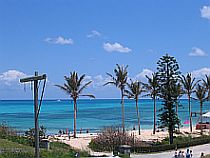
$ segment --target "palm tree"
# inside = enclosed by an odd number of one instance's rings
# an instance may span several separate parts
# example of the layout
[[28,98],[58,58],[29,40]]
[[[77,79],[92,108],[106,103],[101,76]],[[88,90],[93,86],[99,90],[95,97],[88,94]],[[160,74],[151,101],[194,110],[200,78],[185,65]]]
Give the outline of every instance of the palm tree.
[[[200,118],[201,120],[200,121],[202,125],[202,117],[203,111],[202,113],[203,106],[203,102],[207,99],[206,94],[206,88],[203,86],[199,84],[198,84],[196,88],[196,100],[199,100],[200,104]],[[203,131],[202,126],[201,125],[201,135]]]
[[147,94],[148,95],[153,99],[154,107],[154,123],[153,130],[153,134],[155,134],[156,130],[156,101],[158,94],[159,90],[159,86],[158,82],[157,73],[153,73],[151,77],[151,78],[146,75],[146,77],[148,80],[148,84],[145,84],[146,89],[151,93]]
[[138,121],[138,126],[139,134],[140,136],[140,117],[138,105],[138,101],[139,95],[143,92],[145,92],[145,89],[143,87],[141,82],[137,81],[133,82],[132,79],[130,84],[128,83],[127,82],[128,90],[125,90],[125,95],[129,98],[133,98],[135,100],[136,104],[136,109]]
[[67,93],[73,99],[74,105],[74,134],[74,138],[76,138],[76,126],[77,110],[77,99],[81,96],[85,96],[93,98],[95,98],[95,96],[90,94],[82,94],[83,90],[93,81],[90,81],[86,83],[82,84],[85,78],[85,74],[83,74],[80,78],[77,73],[77,72],[73,71],[75,72],[71,72],[69,77],[65,76],[64,77],[66,83],[63,84],[65,85],[54,85],[58,87]]
[[203,78],[203,83],[206,88],[206,89],[208,93],[208,100],[210,100],[210,74],[209,76],[205,75],[206,79],[205,81]]
[[[176,102],[176,114],[179,119],[178,112],[179,100],[182,96],[184,92],[183,91],[182,85],[179,83],[174,87],[174,94],[177,101]],[[179,126],[178,124],[178,128],[179,130]]]
[[199,81],[200,80],[196,81],[194,80],[197,80],[193,77],[192,77],[191,73],[188,73],[185,77],[183,74],[180,81],[183,87],[184,93],[187,94],[188,98],[188,106],[189,110],[190,126],[190,132],[192,132],[192,123],[191,108],[191,94],[195,92],[194,87],[195,89],[195,87]]
[[121,97],[122,113],[122,123],[123,133],[125,133],[124,117],[124,92],[127,81],[127,77],[128,73],[127,71],[128,65],[124,67],[125,66],[121,66],[117,64],[116,63],[117,68],[114,69],[115,76],[111,75],[113,74],[107,73],[107,74],[111,79],[112,80],[104,84],[104,86],[109,84],[113,84],[114,85],[118,88],[120,89],[121,93]]

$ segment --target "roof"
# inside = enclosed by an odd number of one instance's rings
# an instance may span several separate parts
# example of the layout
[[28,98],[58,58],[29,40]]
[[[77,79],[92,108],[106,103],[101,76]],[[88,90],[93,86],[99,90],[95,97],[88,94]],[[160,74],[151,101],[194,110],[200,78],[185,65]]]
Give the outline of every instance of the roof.
[[206,117],[210,118],[210,111],[206,113],[201,116]]

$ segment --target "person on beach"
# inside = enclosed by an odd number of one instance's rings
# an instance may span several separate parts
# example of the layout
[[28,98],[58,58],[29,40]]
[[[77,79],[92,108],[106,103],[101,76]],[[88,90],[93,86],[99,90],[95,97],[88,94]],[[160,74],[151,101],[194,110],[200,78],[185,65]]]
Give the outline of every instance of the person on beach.
[[190,158],[191,156],[190,157],[190,152],[189,147],[186,152],[186,158]]
[[58,133],[60,137],[62,134],[62,130],[58,130],[60,131]]
[[178,158],[177,148],[175,151],[174,158]]
[[89,133],[89,129],[88,130],[87,128],[86,133]]
[[192,150],[190,150],[190,158],[192,158]]
[[182,157],[181,156],[181,151],[179,151],[178,156],[178,158]]
[[181,157],[179,158],[185,158],[185,155],[183,150],[181,153]]
[[200,158],[204,158],[204,153],[202,151]]

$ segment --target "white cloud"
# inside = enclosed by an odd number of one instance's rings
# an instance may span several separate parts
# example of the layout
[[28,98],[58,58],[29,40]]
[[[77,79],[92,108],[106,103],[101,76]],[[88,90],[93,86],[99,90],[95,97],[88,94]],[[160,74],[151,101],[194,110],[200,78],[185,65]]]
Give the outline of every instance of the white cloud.
[[109,81],[111,80],[109,79],[111,78],[107,77],[106,78],[101,75],[98,75],[94,77],[94,87],[101,87],[106,83]]
[[17,70],[9,70],[5,72],[4,71],[1,75],[0,73],[0,82],[1,80],[4,84],[8,85],[11,85],[12,82],[19,82],[19,79],[27,76],[26,74]]
[[191,53],[190,51],[189,56],[207,56],[207,53],[203,50],[199,48],[195,47],[193,47]]
[[[108,85],[104,87],[103,85],[106,83],[111,81],[111,79],[108,75],[104,75],[104,76],[100,74],[99,75],[93,76],[85,76],[85,80],[84,82],[92,81],[92,82],[90,86],[91,87],[95,89],[105,88],[109,88],[114,86],[110,84],[108,84]],[[143,69],[142,72],[141,72],[134,77],[128,77],[128,80],[132,79],[132,80],[136,81],[134,80],[139,80],[145,82],[147,81],[146,75],[150,77],[152,76],[153,71],[149,69]]]
[[206,18],[206,19],[210,20],[210,6],[204,6],[202,7],[204,8],[200,9],[201,15],[202,18]]
[[116,43],[110,44],[112,43],[104,43],[103,46],[104,49],[109,52],[115,52],[128,53],[132,51],[130,48],[122,46],[120,43],[114,42]]
[[84,82],[88,82],[92,80],[92,76],[86,75],[84,79]]
[[54,44],[67,45],[71,45],[75,42],[70,38],[66,38],[59,36],[55,38],[49,38],[49,37],[45,39],[45,43],[46,42]]
[[146,79],[146,74],[149,78],[150,76],[151,78],[153,71],[149,69],[143,69],[143,71],[136,75],[135,79],[137,79],[141,81],[145,81]]
[[[93,82],[90,84],[90,87],[95,88],[102,88],[104,84],[110,81],[111,81],[109,77],[107,76],[105,77],[101,75],[92,76],[86,75],[84,81],[84,83],[91,81]],[[110,85],[106,86],[107,87]]]
[[210,75],[210,68],[205,67],[197,70],[192,71],[192,73],[193,77],[200,78],[202,78],[206,75]]
[[92,30],[91,33],[86,36],[87,38],[100,37],[101,35],[101,33],[95,30]]

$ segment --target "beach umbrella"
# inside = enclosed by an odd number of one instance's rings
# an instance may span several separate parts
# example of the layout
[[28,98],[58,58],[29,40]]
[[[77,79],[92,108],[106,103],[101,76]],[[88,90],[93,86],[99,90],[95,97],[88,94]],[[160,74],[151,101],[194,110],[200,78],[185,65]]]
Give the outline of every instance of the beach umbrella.
[[201,116],[206,117],[210,118],[210,112],[208,112],[206,113]]
[[189,124],[190,123],[189,120],[187,120],[183,122],[185,123],[183,124]]

